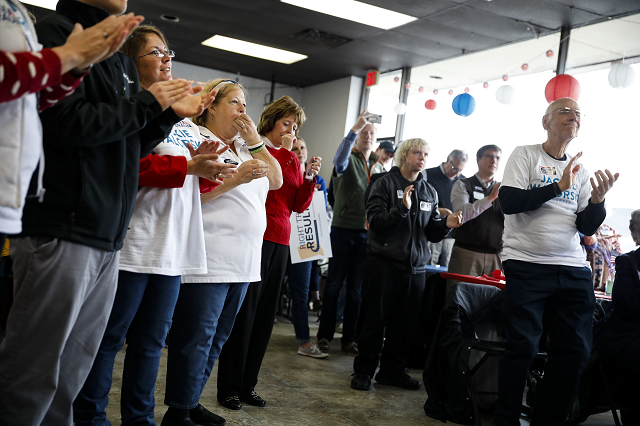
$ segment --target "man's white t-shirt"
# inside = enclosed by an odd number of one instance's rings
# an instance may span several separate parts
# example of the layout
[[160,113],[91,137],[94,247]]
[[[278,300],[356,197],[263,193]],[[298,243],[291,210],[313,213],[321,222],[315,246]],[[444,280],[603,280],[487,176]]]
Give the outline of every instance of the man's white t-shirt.
[[[119,270],[173,276],[188,274],[203,274],[207,272],[204,236],[198,178],[192,175],[187,175],[182,188],[163,188],[143,187],[139,189],[129,227],[120,256]],[[186,143],[191,143],[195,150],[200,144],[201,138],[197,126],[187,118],[174,125],[168,137],[153,149],[153,154],[162,155],[183,156],[191,160]]]
[[[503,261],[512,259],[533,263],[581,267],[587,264],[581,247],[576,224],[577,214],[585,209],[590,199],[591,188],[588,172],[582,164],[573,187],[545,203],[538,209],[517,214],[505,215],[504,243],[501,257]],[[501,186],[528,190],[542,186],[546,186],[559,181],[572,156],[567,154],[564,161],[557,160],[544,151],[542,144],[517,147],[510,156],[505,169]]]
[[[190,275],[182,277],[182,283],[238,283],[259,281],[263,238],[267,226],[265,205],[269,189],[269,180],[263,177],[241,185],[202,205],[206,248],[208,273],[204,275]],[[238,156],[230,149],[221,155],[218,161],[227,163],[231,162],[238,165],[253,158],[249,152],[246,143],[239,138],[233,142]],[[214,134],[204,127],[199,127],[203,140],[221,141]]]

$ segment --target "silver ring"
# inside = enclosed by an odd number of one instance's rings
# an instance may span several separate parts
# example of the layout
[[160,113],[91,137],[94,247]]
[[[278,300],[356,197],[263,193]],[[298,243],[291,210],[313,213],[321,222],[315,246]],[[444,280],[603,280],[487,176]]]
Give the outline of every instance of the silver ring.
[[255,170],[252,170],[252,174],[254,175],[258,175],[257,174]]
[[105,31],[104,30],[103,35],[104,39],[107,39],[109,36],[109,34]]
[[246,126],[245,125],[244,123],[241,123],[241,127],[242,129]]

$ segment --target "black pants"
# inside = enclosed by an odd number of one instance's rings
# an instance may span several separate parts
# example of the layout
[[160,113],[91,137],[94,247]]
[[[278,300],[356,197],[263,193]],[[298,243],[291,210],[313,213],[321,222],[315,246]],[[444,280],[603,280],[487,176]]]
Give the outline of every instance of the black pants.
[[519,425],[523,393],[528,369],[537,351],[543,328],[548,331],[550,342],[546,349],[548,356],[544,377],[537,390],[538,404],[533,414],[532,425],[563,425],[578,384],[579,378],[591,351],[592,335],[592,324],[595,302],[590,270],[586,267],[576,267],[536,264],[508,259],[504,264],[507,285],[505,289],[503,310],[506,338],[506,351],[501,361],[499,376],[499,395],[495,411],[495,420],[499,426]]
[[222,397],[246,395],[253,391],[258,381],[258,376],[273,328],[281,285],[286,269],[290,247],[265,240],[262,247],[261,274],[262,280],[249,285],[243,304],[237,316],[231,333],[220,354],[218,362],[218,370],[217,383],[218,395]]
[[335,331],[339,297],[341,288],[346,279],[347,291],[344,310],[343,331],[340,344],[344,346],[356,341],[356,328],[360,310],[362,289],[365,278],[365,264],[367,244],[367,232],[363,230],[355,230],[336,227],[332,227],[330,234],[333,257],[329,259],[329,270],[323,297],[323,305],[321,318],[317,335],[318,340],[325,339],[332,341]]
[[[367,260],[367,274],[363,292],[358,342],[359,356],[354,359],[354,372],[363,372],[373,377],[380,358],[380,370],[384,375],[395,376],[403,374],[406,368],[411,340],[414,334],[425,287],[425,274],[415,275],[406,273],[379,257],[368,255]],[[385,338],[382,357],[379,356]]]

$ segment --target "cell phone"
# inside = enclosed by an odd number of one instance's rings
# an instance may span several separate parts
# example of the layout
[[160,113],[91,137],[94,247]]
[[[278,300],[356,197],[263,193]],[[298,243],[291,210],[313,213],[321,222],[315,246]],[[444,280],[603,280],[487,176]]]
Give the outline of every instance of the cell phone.
[[371,123],[374,123],[381,124],[382,117],[381,115],[373,114],[368,117],[368,121]]

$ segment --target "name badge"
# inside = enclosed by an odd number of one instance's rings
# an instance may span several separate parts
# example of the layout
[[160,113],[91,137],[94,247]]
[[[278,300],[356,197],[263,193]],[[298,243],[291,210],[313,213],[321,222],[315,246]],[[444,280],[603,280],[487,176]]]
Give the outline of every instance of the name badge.
[[474,192],[474,199],[479,200],[483,199],[485,197],[483,193],[478,192]]
[[542,175],[551,176],[553,176],[557,174],[556,172],[556,168],[551,166],[548,167],[542,166],[541,165],[540,170]]
[[397,190],[397,198],[402,199],[403,197],[404,191],[402,190]]
[[425,211],[431,211],[431,204],[430,202],[420,201],[420,210]]

